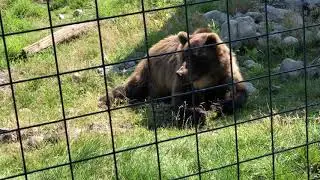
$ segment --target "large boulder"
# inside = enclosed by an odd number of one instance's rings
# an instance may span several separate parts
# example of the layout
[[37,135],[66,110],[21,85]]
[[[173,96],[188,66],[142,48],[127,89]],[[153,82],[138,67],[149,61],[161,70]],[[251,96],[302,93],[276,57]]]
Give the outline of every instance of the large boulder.
[[[289,78],[295,78],[301,75],[303,71],[297,69],[303,68],[304,66],[304,62],[302,61],[298,61],[288,58],[287,58],[283,60],[280,66],[280,72],[286,72],[288,73],[285,73],[281,74],[281,79],[284,80],[288,79]],[[287,72],[288,71],[293,71],[291,72]]]
[[214,11],[210,11],[204,14],[203,16],[208,20],[212,20],[219,25],[223,24],[226,20],[227,22],[227,14],[219,11],[217,10],[212,10]]
[[264,21],[264,14],[259,12],[248,12],[244,15],[249,16],[254,19],[255,23],[259,23],[263,21]]
[[[231,40],[239,39],[241,38],[252,37],[256,36],[256,34],[257,28],[253,18],[252,18],[249,16],[245,16],[243,17],[239,17],[230,21],[230,30]],[[228,38],[228,23],[227,21],[223,23],[221,29],[221,34],[224,39]]]
[[257,28],[255,22],[253,18],[249,16],[244,16],[246,17],[240,17],[236,18],[238,30],[238,37],[241,38],[252,37],[256,35]]
[[[302,16],[298,13],[291,10],[276,8],[272,6],[268,5],[267,7],[268,17],[269,23],[270,21],[280,23],[289,28],[298,27],[302,27],[303,21],[303,20]],[[264,9],[264,6],[261,8]]]
[[[288,10],[279,8],[272,7],[274,6],[267,5],[268,20],[271,21],[280,22],[278,21],[283,21],[286,15],[287,14],[291,11]],[[264,6],[261,8],[264,9]]]
[[[237,39],[238,33],[238,22],[235,20],[230,20],[230,32],[231,40],[233,40]],[[222,36],[224,40],[228,40],[229,33],[228,28],[228,23],[227,21],[223,23],[221,27],[221,36]]]

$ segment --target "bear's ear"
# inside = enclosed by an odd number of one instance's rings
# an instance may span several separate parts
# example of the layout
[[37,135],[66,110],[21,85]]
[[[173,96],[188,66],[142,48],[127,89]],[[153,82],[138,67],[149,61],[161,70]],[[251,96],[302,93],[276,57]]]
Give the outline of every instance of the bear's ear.
[[181,44],[184,45],[188,42],[188,37],[186,32],[181,31],[181,32],[178,33],[178,37]]
[[208,35],[205,43],[206,45],[220,43],[221,41],[219,37],[217,37],[219,36],[213,33],[209,34]]

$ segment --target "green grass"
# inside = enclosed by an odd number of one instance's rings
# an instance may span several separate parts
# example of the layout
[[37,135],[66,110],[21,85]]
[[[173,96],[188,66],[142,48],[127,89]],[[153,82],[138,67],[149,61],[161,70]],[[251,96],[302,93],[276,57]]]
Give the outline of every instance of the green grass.
[[[67,125],[72,161],[81,161],[73,164],[73,171],[76,179],[114,179],[114,160],[112,155],[105,156],[87,161],[79,160],[112,153],[112,146],[108,112],[96,115],[69,120]],[[15,97],[20,126],[25,127],[55,120],[59,120],[63,118],[57,76],[28,82],[14,84]],[[237,125],[239,161],[245,161],[240,164],[240,179],[272,179],[272,155],[251,161],[245,162],[249,159],[271,153],[271,118],[264,118],[253,122]],[[118,62],[133,57],[145,56],[143,17],[139,14],[101,21],[103,51],[106,63]],[[161,173],[163,179],[168,179],[198,172],[196,139],[194,135],[170,141],[164,140],[194,133],[194,128],[179,128],[164,126],[157,129],[159,146]],[[207,125],[199,129],[199,156],[201,169],[205,171],[236,163],[235,132],[233,116],[216,117],[212,115],[207,120]],[[23,130],[23,145],[27,169],[31,171],[68,162],[68,155],[63,122]],[[51,33],[47,30],[37,32],[8,36],[6,40],[13,81],[23,80],[57,73],[52,47],[25,59],[21,58],[20,53],[22,48]],[[80,72],[80,79],[75,79],[73,74],[60,75],[65,113],[67,118],[98,111],[97,102],[98,98],[105,93],[103,77],[98,74],[96,69]],[[155,142],[155,132],[147,128],[152,124],[150,104],[141,106],[111,111],[115,147],[115,151]],[[60,72],[64,72],[101,65],[101,55],[97,27],[80,37],[58,45],[56,49]],[[46,5],[30,0],[0,1],[6,33],[16,32],[49,26]],[[120,179],[157,179],[158,173],[156,146],[151,145],[142,148],[116,153],[117,166]],[[273,116],[274,147],[277,151],[306,143],[305,110],[298,110]],[[185,29],[184,8],[146,13],[149,47],[166,36]],[[303,77],[285,82],[276,76],[271,79],[273,85],[280,86],[280,90],[274,91],[272,98],[273,104],[272,109],[274,113],[285,111],[305,105],[304,82]],[[50,3],[53,25],[62,24],[95,18],[95,10],[94,1],[88,0],[83,1],[55,0]],[[275,155],[275,175],[277,179],[306,179],[306,148],[298,148]],[[244,121],[268,115],[270,110],[268,87],[269,78],[251,81],[258,90],[249,99],[247,104],[236,115],[238,123]],[[23,173],[21,153],[18,141],[0,144],[0,178]],[[104,17],[141,11],[140,0],[129,1],[99,0],[99,15]],[[0,128],[5,127],[12,129],[17,128],[10,87],[0,88]],[[243,58],[250,58],[263,65],[263,68],[249,70],[244,68],[244,77],[249,78],[266,75],[268,66],[266,50],[248,49]],[[189,22],[191,31],[197,27],[209,25],[201,19],[201,13],[221,6],[221,4],[210,4],[189,7]],[[71,179],[69,165],[30,174],[28,179]],[[319,111],[317,106],[308,108],[309,129],[308,133],[309,141],[320,141]],[[285,57],[303,58],[301,50],[288,50],[281,47],[271,47],[271,68],[276,67]],[[202,179],[237,179],[237,165],[202,174]],[[319,79],[307,79],[308,103],[319,103]],[[168,1],[159,1],[146,0],[145,9],[160,8],[180,4],[182,0]],[[309,146],[309,159],[311,167],[319,166],[320,160],[319,143]],[[108,86],[113,87],[124,82],[128,74],[109,73],[108,78]],[[28,145],[28,140],[25,136],[45,136],[37,148]],[[319,51],[313,46],[309,46],[306,58],[311,61]],[[0,61],[0,70],[6,72],[6,61],[3,52]],[[78,8],[83,9],[84,15],[77,17],[72,16],[73,11]],[[65,14],[65,20],[59,20],[58,14]],[[157,117],[158,122],[163,119],[161,110]],[[212,132],[205,132],[205,129],[220,128]],[[320,172],[312,171],[311,176],[315,177]],[[1,40],[0,49],[2,53],[4,48]],[[218,29],[211,24],[211,28]],[[189,179],[198,179],[194,176]]]

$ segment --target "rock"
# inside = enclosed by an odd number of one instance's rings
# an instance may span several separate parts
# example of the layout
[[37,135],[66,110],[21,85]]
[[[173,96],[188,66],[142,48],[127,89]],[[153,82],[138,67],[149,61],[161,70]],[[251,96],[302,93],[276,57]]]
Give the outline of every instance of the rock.
[[91,123],[88,128],[88,131],[92,131],[100,133],[104,133],[108,132],[108,126],[106,124],[96,123]]
[[257,89],[254,87],[252,83],[248,82],[244,82],[244,85],[247,91],[248,95],[252,95],[255,91],[256,92]]
[[254,62],[256,61],[251,60],[247,60],[243,62],[245,63],[243,65],[247,68],[251,69],[254,68],[252,69],[257,68],[261,68],[262,66],[258,63]]
[[236,15],[235,13],[234,18],[235,18],[246,16],[244,14],[240,12],[236,12]]
[[61,20],[65,19],[65,16],[62,14],[58,14],[59,19]]
[[[273,22],[269,21],[268,26],[269,26],[268,30],[269,28],[269,33],[273,32],[277,32],[286,30],[287,29],[280,24]],[[260,24],[256,25],[258,33],[259,32],[265,34],[266,32],[266,22],[261,22]]]
[[[282,38],[281,33],[277,33],[277,34],[270,35],[269,37],[270,43],[274,43],[272,44],[278,43],[276,44],[281,43]],[[271,33],[273,33],[272,31]]]
[[248,68],[250,68],[256,63],[252,60],[247,60],[245,61],[244,61],[243,65]]
[[[237,23],[239,23],[235,20],[230,20],[230,32],[231,40],[233,40],[237,39],[238,29]],[[221,36],[222,36],[224,40],[228,41],[228,22],[224,22],[221,27]]]
[[266,47],[267,45],[267,43],[266,38],[259,38],[258,41],[258,46],[262,47]]
[[5,128],[1,128],[0,131],[0,143],[8,143],[13,142],[17,140],[17,136],[15,132],[8,133],[9,129]]
[[126,70],[127,73],[131,73],[135,70],[135,66],[133,66],[127,69]]
[[280,71],[280,65],[276,67],[271,70],[272,73],[279,73]]
[[[286,9],[274,7],[270,5],[267,5],[268,19],[270,21],[279,22],[283,21],[286,15],[292,11]],[[264,11],[264,4],[262,7]]]
[[286,15],[286,16],[283,23],[284,23],[284,25],[288,28],[299,28],[303,27],[303,20],[302,16],[298,13],[291,11]]
[[212,10],[214,11],[210,11],[204,14],[203,16],[208,20],[212,20],[219,25],[223,24],[226,20],[227,22],[227,14],[219,11],[217,10]]
[[104,76],[104,73],[103,68],[99,68],[98,67],[97,72],[100,76]]
[[82,134],[83,130],[79,128],[72,128],[71,134],[70,135],[72,140],[74,141],[78,139],[79,139],[80,135]]
[[0,84],[4,84],[9,82],[8,81],[7,79],[8,79],[6,71],[4,71],[0,70]]
[[244,15],[249,16],[254,19],[254,22],[258,24],[259,23],[263,21],[264,21],[264,14],[259,12],[248,12]]
[[124,62],[124,66],[127,70],[128,69],[135,66],[137,64],[133,61],[129,61],[125,63]]
[[316,6],[320,3],[319,0],[284,0],[283,2],[285,3],[288,8],[293,9],[298,12],[301,12],[302,5],[303,6],[307,9],[311,9],[311,8]]
[[[315,33],[309,30],[306,30],[305,33],[305,38],[306,44],[308,44],[313,43],[317,41],[317,38],[314,37]],[[302,40],[303,43],[303,33],[301,38]]]
[[[230,31],[231,40],[234,40],[249,37],[255,37],[257,32],[256,31],[256,26],[253,19],[249,16],[245,16],[243,17],[239,17],[234,20],[230,20]],[[256,39],[251,39],[249,40],[233,42],[232,45],[233,48],[236,49],[242,45],[242,44],[247,45],[256,45],[257,41]],[[229,40],[228,33],[228,22],[224,22],[221,27],[221,36],[224,41],[228,41]]]
[[[97,72],[100,76],[104,76],[103,68],[97,68]],[[107,74],[112,70],[112,66],[109,66],[105,67],[106,74]]]
[[81,81],[81,77],[82,78],[80,73],[76,72],[77,73],[73,73],[72,76],[72,80],[78,83]]
[[43,142],[44,138],[43,136],[39,135],[35,136],[28,137],[30,138],[27,140],[27,146],[33,148],[37,148],[41,146],[39,145]]
[[61,140],[62,134],[60,134],[57,132],[52,132],[54,133],[50,133],[45,135],[43,140],[50,143],[55,144],[57,143]]
[[[295,27],[302,27],[303,21],[302,16],[298,13],[295,12],[291,10],[276,8],[272,6],[268,5],[267,7],[268,17],[269,22],[272,21],[272,22],[283,23],[286,27],[290,28]],[[264,6],[263,6],[260,8],[264,10]]]
[[318,42],[319,40],[320,42],[320,32],[319,30],[316,36]]
[[[320,67],[317,66],[317,67],[308,68],[307,71],[308,77],[313,78],[319,78],[320,76]],[[319,57],[315,59],[309,64],[312,66],[316,65],[320,65],[320,57]]]
[[287,27],[286,29],[283,25],[276,23],[272,23],[271,28],[272,26],[272,31],[275,32],[283,31],[287,29]]
[[33,112],[29,109],[27,108],[23,108],[18,110],[20,112],[18,113],[25,114],[29,114]]
[[307,71],[308,77],[311,78],[319,78],[320,76],[320,71],[318,67],[311,67],[313,68],[308,68]]
[[[270,46],[274,46],[280,44],[282,40],[281,34],[271,34],[273,35],[269,35],[269,44]],[[263,38],[259,38],[258,41],[258,45],[262,47],[266,47],[267,45],[267,38],[265,37],[261,37]]]
[[77,17],[78,16],[83,15],[83,10],[81,9],[76,9],[73,14],[73,16]]
[[[299,69],[304,67],[304,63],[302,61],[298,61],[288,58],[287,58],[283,60],[280,66],[280,72],[284,72],[294,70]],[[291,78],[295,78],[301,75],[302,73],[301,69],[296,71],[294,71],[286,73],[281,74],[281,79],[286,80],[284,79]]]
[[[283,9],[272,7],[274,6],[267,5],[268,20],[271,21],[278,22],[283,21],[286,15],[287,14],[291,11]],[[261,9],[265,10],[264,9],[264,7],[263,5]]]
[[271,86],[271,90],[273,93],[277,93],[281,90],[281,86],[273,85]]
[[266,33],[266,23],[264,22],[262,22],[256,25],[257,31],[258,32],[264,34]]
[[238,35],[236,35],[240,38],[252,37],[256,35],[256,33],[257,29],[255,24],[254,19],[249,16],[244,16],[246,17],[240,17],[236,18],[238,30]]
[[285,46],[298,46],[299,44],[299,40],[296,38],[292,36],[288,36],[284,38],[282,42]]

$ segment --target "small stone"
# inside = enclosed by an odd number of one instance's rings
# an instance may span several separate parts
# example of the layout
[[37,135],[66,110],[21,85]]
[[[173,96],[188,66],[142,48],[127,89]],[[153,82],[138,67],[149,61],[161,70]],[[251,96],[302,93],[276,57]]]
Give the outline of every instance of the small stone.
[[101,133],[107,132],[107,126],[105,124],[97,123],[91,123],[88,128],[88,131],[100,132]]
[[244,82],[245,87],[247,91],[248,95],[252,95],[255,91],[256,92],[257,89],[254,87],[252,83],[248,82]]
[[55,144],[59,142],[61,138],[61,134],[60,136],[59,133],[55,132],[54,133],[46,134],[44,137],[44,141],[49,142],[53,144]]
[[21,108],[23,109],[19,109],[19,113],[24,114],[29,114],[33,112],[29,109],[27,108]]
[[281,43],[282,37],[281,38],[281,34],[278,33],[276,34],[270,35],[269,38],[270,42],[273,43]]
[[245,67],[250,69],[255,68],[261,68],[262,66],[258,63],[254,62],[256,61],[250,60],[246,60],[244,63],[244,65]]
[[79,139],[80,136],[83,130],[79,128],[73,128],[70,135],[72,140],[74,141],[78,139]]
[[7,133],[9,130],[10,129],[6,129],[2,128],[1,130],[0,128],[0,133],[3,133],[1,134],[0,135],[0,143],[3,142],[1,143],[6,143],[13,142],[17,140],[17,136],[15,132]]
[[104,74],[103,68],[98,68],[97,71],[98,74],[103,76]]
[[78,83],[81,81],[81,77],[80,73],[76,72],[77,73],[73,73],[72,78],[72,80]]
[[8,82],[8,80],[7,73],[5,71],[1,71],[0,69],[0,84],[4,84]]
[[73,14],[73,16],[79,16],[83,14],[83,10],[81,9],[76,9]]
[[273,85],[272,84],[271,91],[274,93],[278,93],[281,88],[281,86]]
[[[104,76],[104,73],[103,68],[99,68],[98,67],[97,72],[100,76]],[[105,66],[106,75],[111,71],[113,70],[112,66],[107,66],[106,68]]]
[[272,69],[272,73],[278,73],[280,70],[280,66],[278,66]]
[[131,73],[135,70],[135,66],[133,66],[127,69],[125,70],[129,73]]
[[58,16],[60,20],[62,20],[66,17],[62,14],[59,14]]
[[244,62],[244,66],[248,68],[250,68],[256,63],[252,60],[247,60]]
[[137,64],[133,61],[128,61],[130,62],[126,62],[124,65],[126,69],[130,68],[136,65]]
[[287,46],[297,46],[299,44],[299,40],[296,38],[292,36],[288,36],[283,39],[283,44]]
[[36,148],[40,147],[40,145],[44,139],[44,137],[39,135],[35,136],[28,137],[30,138],[27,140],[27,146],[32,148]]

